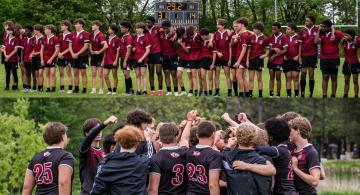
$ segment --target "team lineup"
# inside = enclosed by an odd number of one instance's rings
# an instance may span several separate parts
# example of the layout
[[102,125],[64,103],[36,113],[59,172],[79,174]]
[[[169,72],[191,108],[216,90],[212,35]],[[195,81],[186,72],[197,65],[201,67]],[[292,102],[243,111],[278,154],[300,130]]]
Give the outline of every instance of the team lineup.
[[[330,84],[332,98],[337,94],[337,77],[340,64],[340,47],[343,48],[345,58],[342,71],[345,81],[343,96],[348,97],[352,76],[354,95],[358,98],[358,75],[360,68],[357,51],[360,44],[354,30],[348,29],[343,32],[333,29],[331,20],[323,20],[320,25],[315,25],[316,19],[312,16],[307,16],[304,28],[299,30],[294,22],[287,24],[286,33],[281,33],[281,23],[275,22],[272,26],[272,35],[263,35],[264,23],[258,22],[252,25],[252,31],[248,30],[248,19],[243,17],[232,22],[232,26],[223,18],[216,21],[217,32],[211,32],[206,28],[199,29],[195,26],[190,26],[173,28],[171,22],[166,20],[157,26],[155,17],[148,17],[145,23],[138,23],[134,26],[126,21],[120,23],[120,27],[110,23],[106,34],[100,31],[103,24],[99,21],[91,21],[92,34],[84,30],[85,20],[77,19],[72,23],[66,20],[60,23],[61,35],[55,35],[56,27],[52,25],[21,26],[10,21],[4,23],[5,33],[1,50],[3,54],[6,73],[6,83],[5,90],[10,90],[11,74],[13,78],[12,90],[19,90],[17,70],[20,65],[23,92],[56,92],[57,81],[56,74],[59,70],[59,92],[76,93],[87,93],[88,80],[86,69],[91,66],[91,94],[104,94],[107,87],[107,94],[116,94],[119,85],[118,68],[122,70],[125,82],[125,93],[138,95],[211,96],[220,96],[220,82],[226,82],[227,96],[252,97],[254,89],[258,89],[258,96],[263,98],[263,81],[262,74],[266,61],[269,72],[269,92],[265,92],[271,97],[280,97],[282,87],[281,74],[285,74],[285,86],[287,97],[305,97],[306,90],[312,98],[315,86],[314,71],[317,67],[319,55],[323,83],[315,85],[322,88],[323,97],[328,97],[328,89]],[[133,87],[131,73],[135,69],[136,87]],[[184,86],[183,73],[187,75],[189,86]],[[225,81],[220,80],[221,69],[224,69]],[[129,34],[134,27],[135,34]],[[158,86],[154,86],[156,77]],[[166,88],[163,93],[163,82]],[[149,94],[146,88],[150,85]]]
[[[265,121],[265,123],[253,124],[250,117],[245,113],[240,113],[234,118],[225,112],[221,117],[229,127],[224,128],[217,122],[207,120],[197,114],[196,110],[188,112],[185,119],[180,124],[160,122],[156,123],[154,118],[148,113],[140,109],[134,109],[127,114],[124,124],[117,125],[111,134],[102,139],[102,130],[111,125],[117,123],[117,117],[111,116],[103,122],[96,118],[90,118],[85,121],[82,129],[84,138],[79,147],[79,172],[81,187],[81,195],[111,194],[115,195],[124,194],[149,194],[153,195],[162,194],[194,195],[203,194],[221,195],[230,194],[246,195],[251,194],[285,194],[290,195],[317,194],[316,188],[321,180],[325,179],[325,173],[321,163],[319,154],[315,148],[309,141],[312,131],[312,127],[308,119],[294,112],[288,112]],[[31,195],[35,187],[37,195],[52,194],[68,195],[73,193],[74,159],[71,153],[64,150],[68,144],[67,127],[60,122],[49,122],[43,130],[43,139],[48,146],[45,150],[34,155],[26,170],[22,194]]]

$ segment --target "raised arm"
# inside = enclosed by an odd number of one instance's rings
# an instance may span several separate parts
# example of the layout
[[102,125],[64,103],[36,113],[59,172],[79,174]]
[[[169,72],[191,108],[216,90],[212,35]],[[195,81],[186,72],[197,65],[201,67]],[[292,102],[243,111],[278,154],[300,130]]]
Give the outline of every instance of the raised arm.
[[195,110],[191,110],[193,111],[188,112],[187,117],[187,121],[181,136],[181,138],[179,142],[179,146],[182,146],[189,147],[190,130],[193,122],[196,118],[197,111]]

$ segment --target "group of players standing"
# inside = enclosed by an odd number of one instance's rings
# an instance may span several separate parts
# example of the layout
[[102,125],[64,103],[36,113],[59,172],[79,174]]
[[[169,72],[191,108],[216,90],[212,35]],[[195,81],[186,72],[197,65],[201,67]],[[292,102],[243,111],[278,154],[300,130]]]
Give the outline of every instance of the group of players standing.
[[[354,31],[350,29],[343,33],[333,28],[331,20],[324,20],[320,25],[316,26],[314,16],[307,16],[304,28],[297,33],[297,26],[293,23],[288,23],[285,35],[281,31],[281,23],[275,22],[272,26],[272,33],[269,37],[263,34],[264,26],[260,21],[251,26],[253,31],[248,31],[248,20],[244,17],[233,21],[233,30],[229,30],[227,21],[223,19],[217,19],[217,31],[212,33],[206,28],[198,30],[195,26],[179,27],[175,29],[169,21],[163,21],[160,25],[156,25],[154,17],[148,17],[146,23],[136,23],[135,28],[135,35],[130,34],[132,27],[131,23],[125,21],[120,23],[121,38],[117,36],[119,30],[117,25],[110,24],[107,31],[107,38],[100,30],[103,24],[99,21],[91,22],[92,34],[84,30],[85,21],[79,18],[73,22],[75,31],[71,32],[71,23],[65,20],[60,23],[62,32],[59,36],[55,36],[55,25],[48,25],[44,27],[40,25],[22,27],[14,24],[10,21],[4,23],[6,33],[4,37],[2,50],[5,57],[6,81],[6,89],[9,90],[11,72],[14,76],[13,91],[18,89],[17,67],[20,61],[24,91],[43,91],[44,82],[43,75],[45,71],[47,92],[52,92],[56,90],[56,67],[59,67],[60,79],[60,91],[65,92],[65,72],[67,76],[68,93],[78,93],[80,84],[80,74],[82,79],[82,92],[87,93],[87,74],[86,70],[89,64],[92,71],[92,94],[97,93],[97,84],[100,88],[98,93],[103,95],[105,82],[108,89],[108,94],[116,94],[118,85],[118,68],[122,68],[125,81],[125,94],[147,95],[147,68],[149,71],[150,95],[156,95],[163,96],[163,74],[165,79],[166,95],[220,96],[220,72],[223,67],[229,96],[252,97],[255,77],[257,78],[259,98],[263,96],[263,83],[262,72],[264,68],[264,61],[268,56],[269,82],[269,93],[270,97],[281,95],[281,74],[285,72],[287,97],[300,96],[304,97],[308,74],[309,96],[312,97],[315,85],[314,72],[318,62],[318,44],[320,44],[320,65],[323,76],[322,88],[323,92],[323,97],[327,97],[328,83],[331,79],[332,97],[336,97],[338,68],[340,64],[339,44],[343,46],[345,58],[343,69],[345,77],[344,97],[348,97],[351,75],[353,78],[355,97],[358,97],[358,75],[360,68],[357,52],[359,45],[359,40]],[[188,74],[189,84],[189,89],[186,93],[183,78],[183,72]],[[136,75],[136,90],[132,87],[133,82],[130,73],[134,68]],[[157,77],[158,90],[155,89],[155,73]],[[110,72],[114,78],[112,83],[110,79]],[[90,51],[90,64],[88,52]]]
[[[103,122],[95,118],[88,119],[84,122],[83,131],[85,137],[79,148],[79,172],[81,184],[81,195],[91,194],[96,195],[146,194],[213,195],[235,194],[240,195],[256,194],[263,195],[273,194],[302,195],[315,195],[318,182],[325,177],[318,152],[309,141],[312,129],[311,125],[307,118],[293,112],[289,112],[268,120],[264,123],[254,125],[245,113],[240,113],[235,120],[226,113],[221,117],[229,124],[229,128],[225,130],[217,123],[198,116],[197,111],[188,112],[185,120],[178,125],[174,123],[159,123],[155,126],[155,119],[143,110],[136,109],[127,114],[125,125],[118,125],[111,134],[104,138],[103,149],[99,146],[102,139],[102,131],[107,125],[117,123],[117,118],[113,115]],[[54,194],[69,195],[72,191],[72,180],[74,172],[74,160],[72,155],[64,150],[67,144],[67,127],[60,123],[48,123],[44,129],[43,136],[48,148],[34,156],[27,168],[22,195],[31,195],[35,185],[37,195]]]

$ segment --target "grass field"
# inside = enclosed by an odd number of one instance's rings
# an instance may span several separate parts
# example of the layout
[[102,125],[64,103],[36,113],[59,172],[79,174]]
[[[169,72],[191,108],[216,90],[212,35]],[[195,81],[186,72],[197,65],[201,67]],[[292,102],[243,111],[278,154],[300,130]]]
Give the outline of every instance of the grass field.
[[[0,72],[0,97],[8,97],[12,98],[17,97],[90,97],[113,97],[115,96],[103,95],[96,95],[90,94],[91,88],[91,70],[89,67],[87,71],[88,79],[88,87],[87,85],[88,93],[86,94],[73,94],[59,93],[58,91],[54,93],[22,93],[21,90],[17,92],[11,91],[5,91],[5,70],[3,65],[1,65]],[[322,98],[322,92],[321,83],[322,77],[321,72],[318,67],[315,74],[315,84],[314,97],[318,98]],[[268,69],[264,69],[263,74],[264,87],[263,88],[263,97],[269,97],[269,76]],[[342,72],[342,65],[339,69],[338,82],[338,88],[336,96],[339,97],[343,97],[344,79]],[[119,79],[119,84],[118,95],[114,95],[118,97],[125,91],[124,79],[121,70],[118,71]],[[226,97],[227,93],[226,80],[222,70],[220,81],[221,80],[220,90],[223,97]],[[282,74],[282,85],[281,96],[286,98],[285,78],[284,74]],[[188,77],[184,74],[183,76],[185,84],[186,89],[188,90]],[[254,93],[254,97],[258,97],[257,83],[255,81]],[[136,87],[135,74],[133,70],[132,75],[133,85],[135,89]],[[21,89],[22,86],[20,70],[19,71],[19,88]],[[353,97],[354,94],[351,83],[349,97]],[[57,76],[57,90],[59,90],[59,76]],[[306,96],[307,97],[309,96],[308,87],[307,85]],[[331,91],[330,86],[329,89],[328,96],[330,96]],[[163,84],[165,91],[165,84]],[[329,86],[331,85],[329,81]],[[80,86],[81,91],[82,86]],[[149,89],[149,83],[148,86]]]

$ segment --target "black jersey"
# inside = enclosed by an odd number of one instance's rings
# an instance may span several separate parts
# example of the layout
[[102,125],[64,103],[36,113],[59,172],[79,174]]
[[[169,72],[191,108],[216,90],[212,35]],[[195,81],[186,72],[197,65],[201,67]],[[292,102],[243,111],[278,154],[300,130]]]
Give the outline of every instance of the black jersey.
[[58,170],[59,166],[69,166],[72,170],[74,166],[74,159],[72,154],[66,151],[61,148],[48,147],[47,149],[41,152],[36,154],[33,158],[28,167],[28,170],[32,172],[35,180],[36,188],[36,195],[59,195],[58,182],[58,177],[59,173]]
[[221,171],[222,167],[222,155],[220,152],[213,150],[210,146],[198,145],[188,150],[187,154],[186,167],[188,178],[188,188],[187,193],[188,195],[195,194],[201,195],[204,194],[210,194],[209,189],[209,171]]
[[160,195],[168,195],[172,194],[177,195],[182,195],[186,194],[187,186],[187,177],[185,169],[186,167],[186,155],[187,147],[181,147],[176,146],[174,147],[164,147],[160,149],[160,151],[151,157],[151,166],[150,171],[154,174],[161,174],[158,193]]

